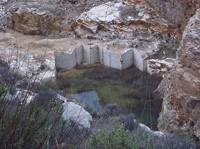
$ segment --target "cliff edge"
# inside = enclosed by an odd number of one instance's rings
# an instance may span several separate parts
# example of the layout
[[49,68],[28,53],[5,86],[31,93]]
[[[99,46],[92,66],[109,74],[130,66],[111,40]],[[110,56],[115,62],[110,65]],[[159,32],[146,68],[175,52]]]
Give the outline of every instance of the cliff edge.
[[200,79],[200,9],[198,9],[195,15],[190,19],[188,24],[185,28],[184,32],[183,32],[181,44],[177,52],[176,63],[174,67],[171,71],[165,82],[160,85],[160,87],[164,87],[164,99],[163,104],[162,111],[159,118],[159,126],[158,124],[159,129],[165,132],[172,132],[180,130],[184,132],[189,132],[193,134],[198,138],[200,138]]

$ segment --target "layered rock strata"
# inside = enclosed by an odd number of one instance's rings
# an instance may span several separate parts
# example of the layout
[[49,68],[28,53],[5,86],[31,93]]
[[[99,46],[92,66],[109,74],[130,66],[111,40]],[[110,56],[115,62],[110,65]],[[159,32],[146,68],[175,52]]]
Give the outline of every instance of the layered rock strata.
[[[200,8],[200,1],[198,0],[144,0],[162,16],[168,20],[175,25],[176,25],[177,29],[178,27],[180,31],[183,31],[185,27],[186,26],[189,19],[194,15],[197,8]],[[131,1],[133,0],[129,0]]]
[[170,74],[163,84],[162,87],[164,86],[164,98],[162,112],[159,119],[159,129],[163,131],[176,131],[181,130],[184,132],[191,132],[195,134],[199,139],[200,137],[200,89],[200,47],[200,9],[198,9],[195,14],[190,20],[184,31],[182,41],[177,53],[176,65],[174,67],[171,71]]
[[106,31],[118,32],[118,34],[126,34],[126,36],[130,36],[129,35],[133,30],[146,29],[151,30],[156,32],[169,33],[174,35],[179,36],[179,34],[176,29],[173,25],[163,18],[150,7],[149,6],[144,0],[139,0],[135,1],[135,0],[131,2],[119,2],[121,1],[117,2],[112,1],[95,7],[86,12],[82,13],[75,23],[75,27],[74,28],[75,32],[79,37],[84,38],[92,34],[97,34],[103,30]]
[[51,30],[57,31],[61,30],[68,31],[71,29],[70,25],[64,24],[62,24],[62,17],[60,16],[55,15],[52,13],[53,9],[54,8],[44,7],[39,4],[35,3],[20,3],[15,5],[14,5],[10,8],[12,25],[14,30],[21,32],[25,34],[30,34],[34,35],[41,34],[47,32]]

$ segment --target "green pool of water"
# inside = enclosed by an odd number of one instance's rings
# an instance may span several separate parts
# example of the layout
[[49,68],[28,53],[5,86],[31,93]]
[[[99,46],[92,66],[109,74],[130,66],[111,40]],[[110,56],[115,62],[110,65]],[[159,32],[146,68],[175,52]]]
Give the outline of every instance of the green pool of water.
[[127,114],[130,113],[134,113],[138,121],[139,121],[147,125],[153,129],[156,129],[157,124],[157,120],[159,113],[161,110],[161,101],[155,101],[153,98],[152,93],[157,87],[161,80],[161,78],[143,73],[133,67],[129,69],[122,71],[98,65],[94,67],[90,67],[78,68],[72,71],[61,77],[59,77],[57,83],[60,89],[61,89],[67,94],[71,94],[80,93],[93,90],[97,92],[100,99],[101,104],[105,105],[109,103],[116,103],[121,106],[122,112]]

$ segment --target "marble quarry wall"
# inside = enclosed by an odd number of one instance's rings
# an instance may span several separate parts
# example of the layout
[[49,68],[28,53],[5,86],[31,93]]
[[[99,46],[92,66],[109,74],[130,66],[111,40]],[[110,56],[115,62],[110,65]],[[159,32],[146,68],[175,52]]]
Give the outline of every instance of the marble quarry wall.
[[145,59],[145,55],[141,53],[141,52],[137,50],[133,50],[133,55],[134,65],[140,70],[144,72],[145,70],[146,72],[147,66],[146,67],[147,64],[147,60]]
[[66,70],[70,70],[74,68],[76,66],[82,64],[92,64],[99,63],[105,65],[105,66],[117,69],[122,70],[126,69],[130,67],[134,64],[136,67],[142,71],[146,71],[146,67],[147,61],[143,58],[141,53],[140,52],[136,52],[132,49],[128,49],[128,50],[122,52],[118,52],[109,50],[105,47],[101,48],[98,46],[91,46],[81,45],[80,47],[76,49],[72,52],[56,51],[54,52],[55,60],[55,65],[57,70],[63,69]]
[[130,50],[125,51],[123,55],[121,56],[122,64],[122,69],[126,69],[132,66],[133,64],[133,50],[130,49]]
[[55,58],[55,66],[57,70],[62,69],[70,70],[74,68],[77,64],[77,60],[76,53],[77,50],[76,50],[71,53],[58,52],[56,51],[54,52]]

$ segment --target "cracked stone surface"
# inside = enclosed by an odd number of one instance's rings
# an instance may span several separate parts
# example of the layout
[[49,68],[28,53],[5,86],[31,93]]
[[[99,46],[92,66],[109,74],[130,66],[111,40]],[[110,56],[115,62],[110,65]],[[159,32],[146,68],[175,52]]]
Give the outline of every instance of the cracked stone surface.
[[172,131],[181,130],[184,132],[191,132],[200,139],[200,111],[199,113],[200,105],[200,70],[199,72],[200,64],[199,60],[200,58],[200,26],[199,28],[200,20],[200,9],[198,9],[195,14],[190,20],[183,33],[183,37],[181,43],[181,45],[178,50],[177,54],[176,63],[173,69],[172,69],[165,85],[168,86],[164,90],[165,93],[164,98],[162,112],[159,119],[159,129],[163,131]]

